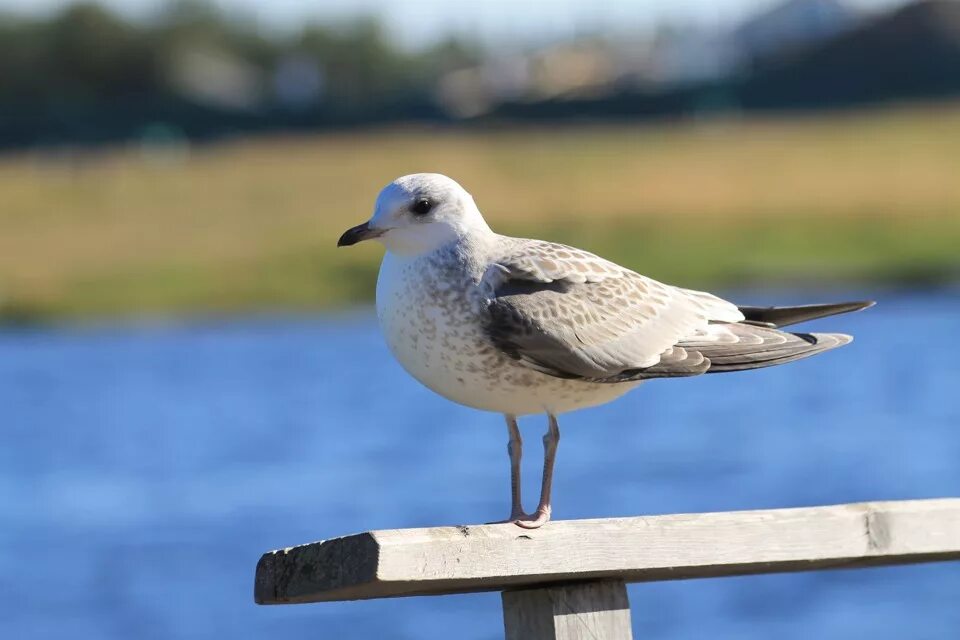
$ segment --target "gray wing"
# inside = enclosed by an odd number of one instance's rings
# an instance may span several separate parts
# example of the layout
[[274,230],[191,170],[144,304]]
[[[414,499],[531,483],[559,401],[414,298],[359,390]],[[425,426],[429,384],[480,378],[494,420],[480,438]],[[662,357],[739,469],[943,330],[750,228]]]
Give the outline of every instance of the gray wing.
[[488,297],[487,333],[496,345],[510,356],[532,368],[554,376],[598,380],[622,380],[632,372],[660,366],[660,375],[692,375],[705,371],[703,355],[687,353],[678,344],[685,336],[707,338],[711,321],[736,322],[744,318],[734,305],[706,293],[688,291],[664,285],[589,253],[561,245],[533,240],[520,243],[512,253],[504,256],[488,269],[483,281]]
[[511,357],[534,370],[558,377],[607,382],[696,375],[714,371],[729,371],[769,366],[804,357],[850,341],[846,336],[784,333],[768,327],[741,323],[745,317],[735,305],[710,294],[671,287],[645,277],[587,252],[557,244],[531,240],[518,242],[513,251],[499,259],[487,270],[481,283],[487,299],[486,332],[495,345]]

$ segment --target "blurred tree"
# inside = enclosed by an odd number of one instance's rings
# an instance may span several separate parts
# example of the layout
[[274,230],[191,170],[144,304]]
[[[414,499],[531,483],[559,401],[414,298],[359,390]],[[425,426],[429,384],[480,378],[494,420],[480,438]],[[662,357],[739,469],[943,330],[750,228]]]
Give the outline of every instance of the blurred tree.
[[325,79],[327,101],[339,109],[350,110],[376,108],[391,96],[404,92],[406,81],[405,60],[388,43],[379,24],[375,20],[365,19],[337,27],[310,26],[303,32],[297,47],[318,61]]
[[41,63],[44,74],[39,79],[58,101],[64,99],[86,101],[139,94],[155,89],[157,81],[155,57],[149,42],[140,31],[97,5],[84,3],[71,6],[53,20],[45,30],[48,45],[42,53]]
[[34,100],[90,100],[149,90],[156,83],[156,68],[149,43],[144,41],[139,31],[96,5],[79,4],[70,7],[46,23],[7,19],[0,22],[0,96],[19,102]]
[[155,41],[154,46],[159,50],[167,52],[179,46],[190,45],[201,45],[229,51],[243,58],[248,62],[265,68],[276,62],[280,50],[284,48],[285,43],[272,41],[259,35],[255,27],[233,17],[226,16],[212,3],[200,0],[178,0],[167,5],[153,30]]
[[452,69],[479,61],[479,53],[453,40],[419,51],[404,50],[391,41],[378,21],[367,18],[331,25],[309,25],[296,35],[263,35],[253,23],[224,13],[206,0],[174,0],[149,24],[131,23],[99,5],[82,1],[45,20],[0,16],[0,146],[35,141],[102,141],[133,136],[155,123],[167,124],[199,137],[238,129],[295,126],[318,126],[369,121],[439,116],[432,96],[439,76]]

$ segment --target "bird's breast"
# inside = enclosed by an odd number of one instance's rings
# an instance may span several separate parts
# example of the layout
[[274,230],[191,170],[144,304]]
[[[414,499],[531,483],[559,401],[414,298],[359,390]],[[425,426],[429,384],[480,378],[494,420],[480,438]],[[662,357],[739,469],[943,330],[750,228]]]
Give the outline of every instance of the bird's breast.
[[405,370],[428,388],[454,402],[484,410],[520,415],[549,411],[559,413],[608,401],[631,389],[636,383],[619,385],[601,384],[552,377],[520,365],[497,348],[486,336],[483,325],[484,301],[476,280],[466,271],[448,266],[437,266],[425,261],[399,259],[388,255],[381,268],[377,288],[377,308],[380,325],[390,350]]
[[497,373],[502,366],[504,358],[487,339],[483,329],[481,301],[477,299],[476,284],[469,276],[452,269],[445,270],[421,261],[392,259],[387,256],[381,268],[377,288],[377,308],[380,325],[390,350],[403,367],[418,380],[433,390],[457,402],[477,407],[478,401],[474,396],[496,383]]

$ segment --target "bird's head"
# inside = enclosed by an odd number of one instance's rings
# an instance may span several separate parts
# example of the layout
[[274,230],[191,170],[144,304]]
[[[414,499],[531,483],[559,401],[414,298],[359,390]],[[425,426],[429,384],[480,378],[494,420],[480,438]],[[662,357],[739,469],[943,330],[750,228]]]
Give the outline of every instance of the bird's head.
[[392,253],[409,256],[425,254],[451,243],[474,231],[490,232],[473,199],[457,182],[441,174],[422,173],[404,176],[387,185],[377,197],[373,215],[369,221],[347,230],[339,239],[338,246],[349,246],[368,239],[377,239]]

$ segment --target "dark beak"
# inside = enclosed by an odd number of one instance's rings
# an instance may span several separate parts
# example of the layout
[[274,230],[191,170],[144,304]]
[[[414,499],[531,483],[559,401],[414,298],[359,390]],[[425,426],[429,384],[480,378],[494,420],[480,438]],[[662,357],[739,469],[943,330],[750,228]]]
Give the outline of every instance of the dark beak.
[[347,230],[339,239],[337,243],[337,247],[351,246],[365,240],[371,239],[380,236],[383,232],[380,230],[371,229],[368,223],[363,223]]

